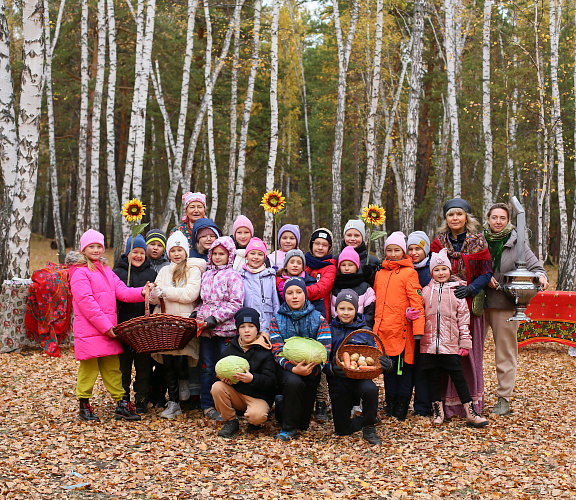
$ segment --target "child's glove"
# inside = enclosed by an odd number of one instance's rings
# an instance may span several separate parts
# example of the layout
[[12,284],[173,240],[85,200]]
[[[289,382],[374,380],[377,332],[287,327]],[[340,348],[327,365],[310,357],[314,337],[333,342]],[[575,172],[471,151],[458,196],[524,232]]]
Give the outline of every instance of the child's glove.
[[417,320],[420,316],[420,312],[418,309],[412,308],[407,308],[406,311],[406,318],[411,321]]
[[474,294],[472,288],[469,286],[461,285],[457,287],[456,287],[454,291],[455,296],[460,299],[463,299]]
[[468,356],[469,352],[469,350],[468,349],[460,348],[458,355],[463,357]]
[[215,328],[217,325],[218,324],[216,318],[215,320],[214,316],[208,316],[204,321],[206,324],[206,328],[207,330],[211,330]]
[[157,286],[153,288],[150,294],[150,297],[153,298],[159,298],[163,297],[164,293],[164,291],[162,287],[159,287]]
[[382,368],[385,373],[389,373],[393,369],[394,365],[393,361],[386,355],[382,355],[378,359]]
[[344,369],[336,363],[338,362],[334,358],[331,364],[331,369],[334,375],[338,377],[345,378],[347,378]]

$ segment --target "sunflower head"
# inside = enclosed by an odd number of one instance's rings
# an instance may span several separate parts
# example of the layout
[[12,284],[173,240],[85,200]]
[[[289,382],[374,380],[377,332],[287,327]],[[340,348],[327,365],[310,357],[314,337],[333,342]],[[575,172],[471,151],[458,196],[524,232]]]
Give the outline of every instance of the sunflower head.
[[276,190],[267,192],[262,198],[261,205],[265,211],[273,214],[277,214],[282,211],[285,207],[285,198],[280,191]]
[[362,210],[362,214],[361,218],[363,219],[365,223],[373,225],[382,225],[385,220],[385,210],[378,205],[370,205]]
[[134,222],[142,219],[145,214],[145,207],[139,199],[134,198],[123,205],[122,214],[128,222]]

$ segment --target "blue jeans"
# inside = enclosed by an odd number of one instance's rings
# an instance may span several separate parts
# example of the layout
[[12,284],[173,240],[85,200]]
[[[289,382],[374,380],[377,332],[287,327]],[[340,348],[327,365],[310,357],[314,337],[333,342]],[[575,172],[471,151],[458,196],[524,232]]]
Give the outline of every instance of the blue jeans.
[[217,379],[215,371],[215,366],[231,339],[229,338],[215,336],[211,338],[201,337],[200,352],[200,357],[201,371],[200,378],[201,400],[201,409],[214,408],[214,401],[211,394],[211,389],[213,384]]

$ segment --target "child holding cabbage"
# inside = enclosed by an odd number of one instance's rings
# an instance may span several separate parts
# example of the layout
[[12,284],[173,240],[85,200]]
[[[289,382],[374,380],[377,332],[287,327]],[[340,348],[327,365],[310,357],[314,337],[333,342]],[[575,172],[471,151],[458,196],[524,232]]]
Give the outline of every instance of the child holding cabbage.
[[[279,366],[278,379],[282,396],[276,399],[276,417],[281,423],[281,432],[275,437],[286,442],[295,437],[299,430],[307,430],[313,409],[318,385],[320,381],[322,368],[331,350],[331,335],[329,327],[325,319],[307,299],[306,283],[299,277],[292,277],[286,280],[284,288],[284,301],[270,325],[270,339],[272,343],[272,351]],[[293,337],[301,337],[319,342],[327,352],[314,352],[314,358],[321,362],[291,361],[286,357],[285,344]],[[304,340],[302,342],[309,344],[308,351],[316,351],[319,344]]]
[[[211,393],[215,403],[215,407],[225,422],[218,433],[219,437],[231,437],[239,431],[239,422],[235,411],[242,411],[248,423],[246,434],[252,434],[258,431],[262,423],[266,421],[268,414],[276,392],[276,364],[271,351],[271,345],[268,334],[260,331],[260,315],[254,308],[243,307],[235,315],[235,322],[238,335],[233,338],[223,352],[221,359],[216,366],[216,374],[221,379],[212,385]],[[238,366],[239,361],[245,368],[232,373],[230,367]],[[227,372],[228,378],[220,375]]]

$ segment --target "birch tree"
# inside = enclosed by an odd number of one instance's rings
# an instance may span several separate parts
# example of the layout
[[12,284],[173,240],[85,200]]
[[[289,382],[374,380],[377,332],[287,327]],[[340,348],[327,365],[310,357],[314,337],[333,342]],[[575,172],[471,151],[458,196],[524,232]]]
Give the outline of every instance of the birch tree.
[[493,161],[493,145],[491,123],[491,110],[490,69],[491,60],[490,56],[491,38],[491,22],[492,0],[484,0],[482,58],[482,106],[483,126],[485,157],[484,163],[483,196],[483,214],[487,214],[493,200],[492,183]]
[[246,152],[250,117],[253,104],[254,88],[259,61],[260,31],[262,0],[255,0],[254,5],[253,48],[252,46],[251,66],[247,84],[247,91],[244,105],[240,135],[238,157],[238,162],[234,200],[234,219],[240,215],[241,211],[244,187],[244,182],[246,166]]
[[351,8],[351,17],[346,41],[344,45],[338,1],[333,0],[333,14],[338,50],[338,93],[336,115],[334,148],[332,162],[332,230],[334,237],[333,248],[340,248],[341,240],[341,165],[344,134],[344,129],[348,65],[359,13],[359,0],[353,0]]

